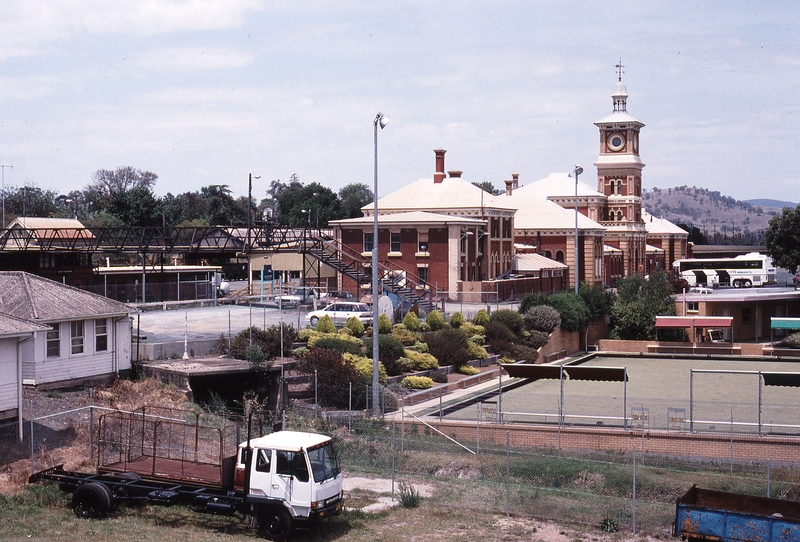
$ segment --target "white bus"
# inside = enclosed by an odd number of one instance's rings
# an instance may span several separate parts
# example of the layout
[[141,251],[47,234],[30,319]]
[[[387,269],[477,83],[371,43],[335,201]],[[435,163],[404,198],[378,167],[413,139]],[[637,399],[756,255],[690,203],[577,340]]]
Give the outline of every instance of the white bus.
[[713,288],[721,285],[732,286],[736,288],[767,285],[776,283],[776,270],[773,266],[771,258],[756,252],[729,258],[689,259],[676,260],[673,264],[673,270],[691,286],[698,286],[702,285]]

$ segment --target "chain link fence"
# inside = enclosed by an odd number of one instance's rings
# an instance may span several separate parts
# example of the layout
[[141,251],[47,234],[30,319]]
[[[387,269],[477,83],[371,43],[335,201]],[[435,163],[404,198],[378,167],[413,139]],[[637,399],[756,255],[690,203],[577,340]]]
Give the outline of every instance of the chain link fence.
[[[800,475],[795,464],[773,464],[768,461],[741,463],[677,459],[643,454],[637,444],[627,451],[606,452],[594,451],[580,452],[512,445],[507,431],[505,445],[480,441],[480,426],[474,427],[476,438],[471,440],[457,439],[419,420],[412,422],[363,419],[350,419],[344,424],[330,424],[322,430],[336,435],[341,463],[348,474],[389,478],[406,483],[427,483],[439,488],[436,499],[462,507],[472,507],[504,514],[526,516],[563,522],[589,524],[606,531],[639,532],[671,532],[675,511],[675,501],[693,485],[748,495],[800,499]],[[307,424],[301,417],[291,416],[289,426]]]

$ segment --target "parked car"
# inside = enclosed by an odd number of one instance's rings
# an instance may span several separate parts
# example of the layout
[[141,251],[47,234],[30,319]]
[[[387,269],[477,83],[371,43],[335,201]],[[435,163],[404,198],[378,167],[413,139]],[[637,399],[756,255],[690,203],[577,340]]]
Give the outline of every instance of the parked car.
[[320,291],[314,287],[295,287],[289,294],[276,296],[278,297],[274,300],[282,305],[289,306],[306,305],[312,303],[314,299],[320,299]]
[[708,287],[700,286],[694,286],[689,289],[689,293],[709,294],[713,294],[713,289]]
[[330,291],[322,297],[322,301],[326,301],[330,303],[338,301],[356,301],[354,296],[352,293],[345,291]]
[[370,306],[364,303],[343,301],[338,301],[318,310],[309,312],[307,316],[310,326],[316,326],[322,316],[328,315],[332,320],[335,325],[339,327],[344,326],[349,318],[354,316],[358,318],[360,322],[366,326],[371,325],[372,321],[372,310]]

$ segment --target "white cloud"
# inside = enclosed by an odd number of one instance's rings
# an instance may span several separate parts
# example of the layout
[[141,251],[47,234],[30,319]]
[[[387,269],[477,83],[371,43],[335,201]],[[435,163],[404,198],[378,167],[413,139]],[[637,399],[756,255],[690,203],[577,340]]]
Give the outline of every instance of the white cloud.
[[192,71],[196,70],[211,71],[223,69],[244,67],[250,64],[254,58],[252,54],[226,48],[205,48],[197,46],[189,47],[170,47],[148,50],[134,55],[133,60],[137,68],[148,70],[169,70]]

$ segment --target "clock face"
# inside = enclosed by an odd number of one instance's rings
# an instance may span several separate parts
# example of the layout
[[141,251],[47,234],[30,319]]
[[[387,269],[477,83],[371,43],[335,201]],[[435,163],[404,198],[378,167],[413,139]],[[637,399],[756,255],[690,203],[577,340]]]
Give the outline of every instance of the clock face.
[[622,149],[625,143],[625,139],[623,135],[618,133],[614,133],[609,135],[607,141],[608,146],[610,150],[614,151],[618,151]]

